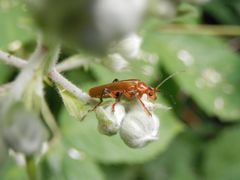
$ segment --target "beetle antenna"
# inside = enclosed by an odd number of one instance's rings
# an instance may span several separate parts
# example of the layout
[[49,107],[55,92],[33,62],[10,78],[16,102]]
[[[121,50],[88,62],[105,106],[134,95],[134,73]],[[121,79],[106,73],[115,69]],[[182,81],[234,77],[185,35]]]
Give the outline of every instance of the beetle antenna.
[[167,81],[176,75],[182,72],[185,72],[185,70],[182,70],[178,71],[170,75],[162,81],[159,85],[155,87],[155,91],[159,91],[157,90]]

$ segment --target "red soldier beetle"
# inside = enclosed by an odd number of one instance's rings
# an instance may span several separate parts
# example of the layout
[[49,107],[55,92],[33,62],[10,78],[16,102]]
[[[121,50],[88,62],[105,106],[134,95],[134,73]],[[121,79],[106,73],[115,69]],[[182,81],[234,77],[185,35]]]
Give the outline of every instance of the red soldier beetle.
[[107,84],[91,88],[89,91],[89,95],[94,98],[100,98],[100,102],[90,111],[94,111],[103,101],[103,98],[112,98],[116,99],[115,103],[112,106],[112,111],[114,112],[115,105],[118,103],[123,96],[127,99],[132,100],[136,97],[141,104],[143,108],[150,116],[152,115],[145,105],[142,101],[141,99],[143,95],[145,93],[150,101],[155,101],[157,98],[156,92],[159,92],[159,88],[168,80],[177,74],[179,71],[177,72],[172,74],[162,81],[159,85],[154,88],[151,87],[146,85],[145,83],[140,80],[136,79],[132,79],[122,80],[114,79],[112,83]]

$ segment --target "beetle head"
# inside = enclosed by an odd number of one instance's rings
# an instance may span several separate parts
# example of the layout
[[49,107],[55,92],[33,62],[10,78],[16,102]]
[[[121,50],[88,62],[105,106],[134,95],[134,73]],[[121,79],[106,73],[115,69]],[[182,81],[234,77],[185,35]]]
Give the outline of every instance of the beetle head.
[[155,101],[157,98],[156,92],[155,89],[154,89],[150,87],[149,87],[146,93],[148,97],[148,99],[152,100],[150,101]]

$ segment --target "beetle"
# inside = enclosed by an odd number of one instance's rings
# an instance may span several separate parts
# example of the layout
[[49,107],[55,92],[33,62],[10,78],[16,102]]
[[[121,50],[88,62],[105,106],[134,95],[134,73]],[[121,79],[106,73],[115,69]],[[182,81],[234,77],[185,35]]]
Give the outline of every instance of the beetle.
[[114,109],[115,105],[119,102],[122,97],[124,97],[129,100],[133,100],[131,99],[136,98],[139,100],[143,107],[146,112],[150,115],[152,115],[151,114],[142,101],[141,98],[143,94],[147,94],[149,99],[152,100],[156,100],[156,94],[154,89],[148,86],[143,82],[137,79],[131,79],[123,80],[119,81],[118,79],[114,79],[112,83],[107,84],[91,88],[89,91],[89,95],[92,97],[101,99],[100,100],[100,102],[92,109],[94,110],[103,102],[103,98],[112,98],[116,99],[116,101],[112,106],[112,111],[114,111]]
[[111,83],[98,86],[94,87],[89,90],[89,95],[94,98],[98,98],[100,99],[99,103],[95,105],[95,107],[90,111],[94,111],[103,101],[103,98],[112,98],[116,99],[115,103],[112,106],[112,111],[114,112],[115,105],[119,102],[122,97],[124,97],[129,100],[133,100],[136,97],[141,104],[144,110],[151,116],[151,114],[144,104],[141,99],[143,95],[145,93],[150,101],[154,101],[158,98],[157,97],[156,93],[159,92],[159,89],[161,85],[178,73],[179,72],[176,72],[169,76],[165,79],[157,86],[154,88],[151,87],[146,85],[145,83],[138,79],[132,79],[122,80],[114,79]]

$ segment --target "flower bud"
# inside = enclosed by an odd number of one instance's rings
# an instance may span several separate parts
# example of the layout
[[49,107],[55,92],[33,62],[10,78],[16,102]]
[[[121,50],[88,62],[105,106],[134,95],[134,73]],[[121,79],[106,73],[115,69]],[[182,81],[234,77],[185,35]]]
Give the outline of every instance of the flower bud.
[[96,110],[96,116],[98,120],[98,128],[100,133],[111,136],[117,133],[121,125],[121,123],[125,115],[125,111],[124,106],[119,103],[115,105],[114,111],[112,111],[112,104],[109,105],[105,107],[101,106],[99,106]]
[[71,0],[67,1],[63,0],[26,0],[35,21],[39,28],[46,34],[48,34],[48,38],[52,38],[52,40],[59,39],[67,46],[84,49],[98,53],[106,52],[111,43],[116,41],[128,34],[136,30],[141,22],[142,18],[147,6],[147,0],[129,0],[125,1],[121,0]]
[[20,152],[27,155],[31,155],[40,151],[42,144],[46,139],[46,130],[41,122],[41,120],[38,115],[34,112],[28,110],[24,107],[23,103],[15,103],[10,106],[8,110],[5,114],[1,122],[1,131],[5,144],[9,146],[12,149],[17,152]]
[[119,71],[117,72],[125,70],[128,68],[129,64],[126,59],[121,56],[120,54],[116,53],[112,54],[109,54],[106,60],[104,61],[103,62],[104,65],[115,71]]
[[139,148],[143,147],[149,143],[149,142],[154,141],[158,139],[159,125],[159,121],[158,117],[153,114],[150,117],[146,112],[142,111],[130,111],[124,119],[122,123],[122,125],[120,129],[120,135],[123,141],[130,147],[135,148]]
[[120,130],[120,135],[123,141],[130,147],[135,148],[139,148],[143,147],[149,143],[149,142],[154,141],[158,139],[158,135],[160,123],[158,118],[157,116],[153,114],[152,110],[155,108],[154,103],[148,101],[146,96],[144,95],[141,99],[145,105],[145,107],[152,113],[151,117],[146,111],[145,112],[141,104],[137,100],[136,104],[131,106],[129,111],[125,117],[122,123]]
[[126,58],[129,59],[137,58],[139,55],[141,51],[142,38],[136,34],[134,33],[132,33],[124,38],[116,44],[111,48],[111,51],[114,51],[119,53]]
[[167,0],[154,0],[151,2],[150,9],[151,13],[159,17],[160,18],[165,19],[174,18],[176,15],[176,6],[174,2]]
[[[157,108],[157,104],[154,102],[148,100],[148,98],[147,94],[143,94],[143,95],[141,99],[145,106],[149,111],[152,111]],[[141,108],[142,110],[142,106],[139,101],[138,102],[137,100],[138,106],[134,108]]]

